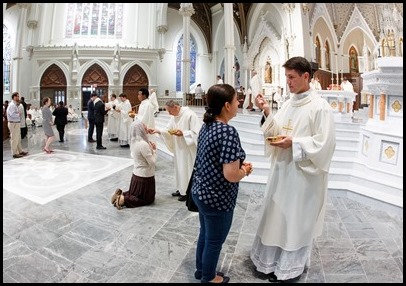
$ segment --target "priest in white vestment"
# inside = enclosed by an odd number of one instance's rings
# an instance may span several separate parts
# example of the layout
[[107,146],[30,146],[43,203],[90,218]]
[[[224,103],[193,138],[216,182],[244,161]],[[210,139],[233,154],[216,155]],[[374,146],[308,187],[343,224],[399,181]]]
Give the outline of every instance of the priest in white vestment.
[[[279,281],[290,282],[297,279],[309,265],[313,240],[322,233],[322,229],[326,204],[328,181],[328,174],[336,143],[335,127],[332,109],[326,100],[317,95],[317,91],[310,90],[309,83],[311,68],[310,64],[304,57],[295,57],[288,60],[284,65],[287,84],[291,93],[291,98],[285,102],[275,115],[263,95],[257,95],[256,100],[257,106],[262,109],[264,115],[261,128],[265,139],[265,156],[270,158],[270,168],[263,205],[263,212],[251,251],[250,256],[258,271],[269,275],[269,280],[273,282]],[[280,141],[270,143],[266,138],[280,135]]]
[[131,131],[131,125],[133,122],[133,118],[129,117],[129,113],[132,109],[131,102],[127,99],[127,95],[125,93],[121,93],[119,96],[121,102],[114,110],[120,114],[120,119],[118,135],[118,141],[121,147],[129,147]]
[[254,104],[255,106],[255,97],[259,94],[261,93],[262,87],[262,83],[261,79],[255,70],[254,72],[253,70],[253,75],[251,79],[250,78],[250,83],[251,97],[250,97],[248,91],[244,100],[243,107],[243,109],[251,108],[251,111],[255,111]]
[[117,98],[116,94],[112,94],[110,97],[110,101],[106,104],[106,109],[108,110],[107,115],[108,115],[107,130],[108,136],[111,142],[112,141],[118,141],[118,137],[120,120],[121,114],[115,111],[115,110],[119,105],[119,101]]
[[150,94],[148,98],[153,106],[154,108],[154,114],[156,117],[159,112],[159,104],[157,98],[157,97],[155,89],[151,88],[150,90]]
[[172,115],[170,120],[165,128],[160,130],[150,130],[150,134],[159,133],[169,151],[174,154],[175,174],[175,182],[177,190],[172,196],[179,196],[179,201],[184,201],[186,198],[186,191],[192,172],[196,156],[197,146],[197,140],[202,124],[202,119],[199,118],[193,110],[186,106],[180,106],[175,100],[170,100],[164,105],[169,114]]

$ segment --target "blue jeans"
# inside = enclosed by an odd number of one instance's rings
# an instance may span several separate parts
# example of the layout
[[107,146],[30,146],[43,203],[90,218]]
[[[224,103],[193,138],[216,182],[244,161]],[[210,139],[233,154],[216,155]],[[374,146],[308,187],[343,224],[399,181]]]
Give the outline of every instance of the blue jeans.
[[202,282],[210,281],[216,277],[216,269],[222,246],[226,239],[232,224],[233,215],[233,211],[220,211],[211,207],[206,205],[195,196],[192,193],[192,197],[199,209],[200,232],[197,245],[196,256],[196,273],[202,274]]

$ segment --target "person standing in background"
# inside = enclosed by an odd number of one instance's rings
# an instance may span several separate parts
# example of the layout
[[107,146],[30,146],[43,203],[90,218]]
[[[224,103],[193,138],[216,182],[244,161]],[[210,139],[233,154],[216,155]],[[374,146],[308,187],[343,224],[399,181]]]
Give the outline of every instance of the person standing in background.
[[156,92],[155,89],[151,88],[150,91],[149,97],[148,97],[150,101],[153,106],[154,110],[154,116],[156,117],[159,112],[159,104],[157,98]]
[[217,82],[215,83],[220,84],[224,84],[222,77],[220,75],[216,75],[218,76],[215,78],[217,78]]
[[[263,112],[261,127],[265,141],[265,156],[271,159],[268,181],[263,206],[263,211],[250,254],[251,259],[255,266],[257,271],[267,274],[270,282],[293,282],[299,279],[305,268],[309,266],[314,239],[322,233],[327,197],[327,187],[330,164],[335,150],[335,126],[332,108],[326,100],[318,95],[316,91],[310,89],[309,83],[311,71],[311,64],[304,57],[293,57],[286,61],[283,66],[285,70],[286,82],[292,96],[273,116],[271,106],[262,94],[257,95],[256,104]],[[276,136],[277,141],[269,141],[265,138]]]
[[242,148],[238,132],[235,128],[227,123],[237,114],[239,104],[236,91],[230,84],[216,84],[209,88],[207,92],[208,107],[204,115],[204,123],[199,132],[194,174],[192,178],[192,186],[191,190],[192,198],[198,208],[199,213],[200,231],[196,251],[196,265],[195,278],[200,279],[202,283],[228,283],[230,278],[220,272],[216,272],[217,265],[222,246],[226,239],[230,230],[237,198],[240,181],[252,172],[252,163],[245,162],[246,154]]
[[94,119],[94,100],[97,96],[97,92],[93,92],[87,104],[88,110],[88,115],[87,113],[88,121],[88,142],[92,143],[96,142],[93,138],[94,128],[95,124]]
[[352,83],[348,81],[347,77],[343,77],[343,80],[341,84],[340,83],[341,90],[347,91],[354,92],[354,89]]
[[96,128],[96,140],[97,144],[96,149],[105,149],[107,148],[102,145],[102,137],[104,125],[104,118],[107,112],[104,102],[98,97],[97,96],[94,100],[94,120]]
[[119,96],[121,102],[120,103],[114,110],[120,114],[119,130],[118,135],[118,140],[120,147],[130,147],[129,142],[130,144],[131,136],[131,124],[133,123],[133,119],[134,118],[130,117],[129,113],[132,109],[131,102],[127,99],[127,95],[125,93],[121,93]]
[[52,127],[54,124],[51,109],[50,111],[51,99],[48,97],[44,97],[43,99],[42,116],[43,120],[42,124],[45,136],[45,146],[43,150],[47,153],[49,154],[54,151],[50,149],[50,145],[54,140],[54,133]]
[[195,98],[200,98],[202,101],[202,103],[205,107],[206,105],[206,100],[205,96],[204,91],[202,88],[200,83],[198,84],[197,85],[197,86],[195,90]]
[[10,131],[10,139],[11,151],[13,158],[20,158],[28,154],[28,152],[24,152],[21,145],[21,137],[20,122],[21,120],[20,115],[21,113],[18,107],[19,97],[19,92],[14,92],[11,97],[11,101],[8,105],[6,109],[7,120],[8,127]]
[[25,114],[24,108],[20,99],[20,102],[18,102],[18,106],[20,113],[20,127],[21,139],[24,139],[27,135],[28,131],[27,124],[27,120]]
[[115,112],[115,108],[119,105],[119,101],[117,98],[116,94],[113,93],[110,98],[110,101],[106,104],[106,108],[108,111],[108,115],[107,130],[110,141],[118,141],[118,135],[120,119],[120,114],[117,112]]
[[62,101],[61,100],[58,104],[58,105],[52,114],[55,116],[55,120],[54,121],[59,134],[59,138],[60,138],[59,142],[64,142],[65,125],[68,123],[67,118],[69,112],[67,108],[64,106],[64,102]]

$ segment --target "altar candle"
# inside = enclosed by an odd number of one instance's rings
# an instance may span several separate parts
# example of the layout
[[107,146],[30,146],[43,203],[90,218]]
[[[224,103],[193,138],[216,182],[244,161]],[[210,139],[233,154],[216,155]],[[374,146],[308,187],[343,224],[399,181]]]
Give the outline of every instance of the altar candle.
[[336,58],[336,64],[337,78],[337,86],[339,82],[338,81],[339,74],[338,65],[338,54],[337,53],[335,54]]

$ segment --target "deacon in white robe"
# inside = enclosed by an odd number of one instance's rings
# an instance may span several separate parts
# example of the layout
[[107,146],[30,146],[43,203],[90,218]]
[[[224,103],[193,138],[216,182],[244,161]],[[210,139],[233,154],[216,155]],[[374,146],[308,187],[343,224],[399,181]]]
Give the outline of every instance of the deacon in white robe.
[[244,100],[243,107],[243,109],[249,108],[253,108],[250,110],[255,110],[254,105],[255,107],[255,97],[259,94],[263,92],[261,92],[262,88],[262,83],[261,79],[255,70],[254,72],[253,70],[253,75],[250,80],[251,98],[247,92],[247,94]]
[[151,88],[150,90],[150,94],[148,98],[153,106],[154,108],[154,114],[157,115],[155,114],[159,113],[159,106],[156,93],[155,89]]
[[170,120],[165,128],[160,130],[150,130],[150,134],[159,133],[169,151],[174,154],[175,174],[175,181],[177,190],[179,190],[181,196],[185,195],[189,180],[191,176],[196,156],[198,135],[202,125],[202,121],[193,110],[186,106],[180,106],[175,100],[169,100],[165,106],[166,110],[172,115]]
[[118,139],[119,127],[121,114],[115,111],[115,110],[119,104],[120,103],[115,94],[112,94],[108,103],[106,103],[106,108],[108,111],[107,113],[108,117],[107,128],[108,136],[111,141],[117,141]]
[[[266,189],[266,195],[263,205],[263,212],[252,248],[250,256],[258,271],[268,274],[273,272],[279,281],[296,278],[302,274],[305,268],[309,266],[313,239],[321,234],[326,204],[329,167],[335,148],[335,125],[331,108],[326,100],[317,95],[316,91],[308,90],[302,93],[291,95],[291,99],[285,102],[274,117],[270,111],[267,118],[263,118],[262,130],[265,138],[273,136],[281,135],[286,139],[278,143],[270,143],[265,139],[265,155],[270,158],[270,169]],[[266,102],[263,96],[259,95],[256,100],[262,103]]]
[[131,125],[133,122],[133,118],[129,117],[129,113],[132,109],[131,103],[130,102],[127,98],[126,94],[123,93],[119,95],[121,102],[114,110],[120,114],[120,119],[118,137],[118,141],[121,147],[129,147],[129,145],[131,138],[131,132],[130,134],[131,129]]

